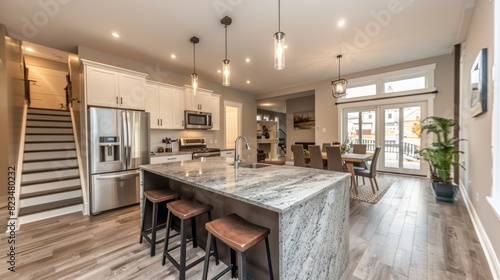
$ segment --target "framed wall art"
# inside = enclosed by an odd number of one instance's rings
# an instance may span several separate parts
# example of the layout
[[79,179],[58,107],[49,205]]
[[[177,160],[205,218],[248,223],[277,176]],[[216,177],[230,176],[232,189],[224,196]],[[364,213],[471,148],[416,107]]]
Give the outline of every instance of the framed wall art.
[[308,111],[306,112],[301,112],[293,113],[293,120],[294,128],[295,130],[300,129],[314,129],[315,125],[315,115],[314,111]]
[[473,118],[487,111],[487,48],[482,48],[480,51],[475,61],[472,66],[470,73],[470,80],[471,102],[471,114]]

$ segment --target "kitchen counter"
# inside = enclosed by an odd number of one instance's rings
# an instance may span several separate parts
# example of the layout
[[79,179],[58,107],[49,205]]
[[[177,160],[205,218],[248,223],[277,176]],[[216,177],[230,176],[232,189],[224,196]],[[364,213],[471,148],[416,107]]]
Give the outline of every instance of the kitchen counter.
[[[230,164],[232,159],[214,157],[203,160],[196,160],[141,166],[141,192],[155,186],[163,185],[183,193],[183,197],[193,197],[200,201],[214,205],[213,214],[214,218],[232,213],[236,213],[248,220],[271,229],[270,239],[275,279],[339,279],[348,265],[349,174],[293,166],[273,165],[255,169],[240,166],[237,173]],[[265,253],[265,246],[259,244],[248,256],[248,270],[253,279],[265,279],[267,272]],[[222,258],[227,264],[228,252],[221,251]],[[200,239],[205,240],[207,233],[199,234]],[[204,228],[203,223],[197,228]]]
[[192,151],[176,151],[174,152],[152,152],[150,153],[150,157],[168,156],[182,155],[187,154],[192,154]]

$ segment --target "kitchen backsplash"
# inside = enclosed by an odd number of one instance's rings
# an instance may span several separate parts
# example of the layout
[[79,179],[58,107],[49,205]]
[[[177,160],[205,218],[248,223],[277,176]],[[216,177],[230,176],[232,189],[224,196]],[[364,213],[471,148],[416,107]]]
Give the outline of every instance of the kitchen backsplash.
[[[216,148],[222,148],[223,144],[221,139],[217,139],[217,144],[216,141],[216,131],[204,130],[174,130],[154,129],[150,129],[150,150],[155,153],[159,147],[165,147],[165,143],[162,143],[162,139],[169,138],[173,139],[186,138],[206,138],[207,143],[207,147]],[[173,151],[178,151],[178,142],[174,142],[172,146]]]

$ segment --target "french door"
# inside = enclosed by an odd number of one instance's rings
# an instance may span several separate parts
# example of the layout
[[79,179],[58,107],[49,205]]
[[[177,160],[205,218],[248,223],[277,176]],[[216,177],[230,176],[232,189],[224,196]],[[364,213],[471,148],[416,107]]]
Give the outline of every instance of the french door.
[[420,120],[427,115],[425,103],[418,103],[400,104],[383,106],[379,107],[380,123],[379,121],[380,139],[383,147],[382,152],[379,157],[378,170],[392,172],[416,175],[426,175],[425,165],[419,158],[418,151],[422,146],[422,138],[420,134]]
[[342,129],[344,137],[341,141],[344,142],[346,137],[349,138],[351,144],[361,143],[366,144],[368,153],[373,153],[377,146],[381,146],[381,153],[378,160],[377,166],[377,170],[391,172],[415,175],[426,175],[426,165],[422,163],[417,152],[423,145],[420,135],[420,120],[427,115],[426,110],[427,106],[425,102],[410,103],[378,106],[363,108],[357,108],[345,109],[343,114],[344,120]]

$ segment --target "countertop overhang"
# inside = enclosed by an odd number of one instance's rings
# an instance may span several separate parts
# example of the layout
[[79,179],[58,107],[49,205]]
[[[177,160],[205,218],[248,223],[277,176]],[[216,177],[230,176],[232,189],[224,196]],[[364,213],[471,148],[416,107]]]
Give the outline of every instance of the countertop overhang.
[[272,165],[256,169],[241,167],[236,171],[231,164],[233,159],[227,158],[211,157],[202,159],[139,166],[141,169],[222,195],[229,197],[280,213],[286,212],[322,192],[333,189],[343,180],[348,180],[350,174],[318,169],[281,165]]

